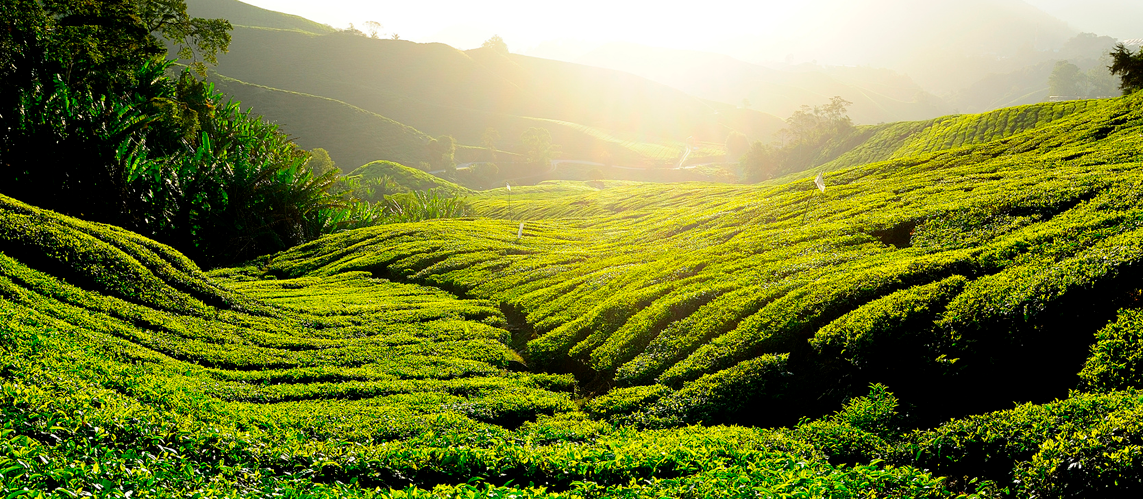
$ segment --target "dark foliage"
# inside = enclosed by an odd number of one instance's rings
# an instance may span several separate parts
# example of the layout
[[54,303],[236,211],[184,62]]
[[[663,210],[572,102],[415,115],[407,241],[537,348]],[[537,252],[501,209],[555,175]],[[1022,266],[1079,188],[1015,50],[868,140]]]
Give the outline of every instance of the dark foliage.
[[1125,95],[1132,93],[1143,88],[1143,49],[1135,53],[1120,43],[1116,45],[1115,50],[1109,54],[1112,56],[1112,64],[1109,68],[1112,74],[1121,76],[1121,82],[1120,87]]
[[4,5],[0,17],[10,28],[0,36],[0,192],[80,218],[122,226],[173,245],[207,266],[227,263],[286,248],[346,225],[354,216],[350,200],[328,193],[336,173],[316,174],[302,167],[308,156],[274,126],[264,122],[197,79],[189,68],[176,80],[167,75],[172,63],[163,59],[166,49],[152,33],[160,34],[181,48],[178,55],[194,60],[190,68],[203,69],[198,57],[208,62],[229,43],[228,21],[189,18],[180,0],[69,2],[19,2]]

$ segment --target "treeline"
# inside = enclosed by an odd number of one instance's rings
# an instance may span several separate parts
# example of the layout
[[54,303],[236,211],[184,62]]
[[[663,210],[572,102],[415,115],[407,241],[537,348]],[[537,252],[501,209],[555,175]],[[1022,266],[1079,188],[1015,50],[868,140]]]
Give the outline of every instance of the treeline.
[[779,141],[777,145],[754,141],[746,150],[743,146],[746,137],[732,134],[728,139],[727,148],[731,155],[738,158],[742,177],[750,183],[778,177],[814,166],[814,161],[830,141],[846,135],[854,129],[854,125],[846,113],[848,106],[853,104],[836,95],[827,105],[811,107],[804,105],[786,120],[786,127],[778,132]]
[[[169,244],[207,266],[230,263],[290,247],[337,230],[370,224],[383,220],[388,207],[356,199],[350,189],[338,189],[338,171],[317,172],[306,166],[309,156],[275,126],[246,111],[202,80],[206,64],[216,63],[216,55],[228,49],[231,25],[226,20],[191,18],[182,0],[63,0],[59,1],[13,0],[0,5],[0,23],[9,28],[0,32],[0,191],[29,203],[85,219],[117,225]],[[159,36],[175,46],[183,67],[166,58],[167,50]]]

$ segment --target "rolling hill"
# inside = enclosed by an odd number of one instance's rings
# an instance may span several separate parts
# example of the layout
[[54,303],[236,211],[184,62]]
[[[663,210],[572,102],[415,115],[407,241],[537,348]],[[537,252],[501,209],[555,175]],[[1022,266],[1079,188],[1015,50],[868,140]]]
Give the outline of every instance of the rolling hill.
[[859,126],[853,128],[849,133],[833,138],[817,150],[817,154],[799,170],[766,183],[779,184],[819,172],[827,172],[858,165],[915,156],[942,150],[948,150],[997,140],[1032,130],[1073,114],[1083,112],[1101,105],[1102,100],[1078,100],[1056,103],[1045,103],[1005,108],[983,114],[946,116],[930,120]]
[[[641,417],[765,424],[784,423],[783,410],[805,415],[840,402],[847,395],[832,369],[848,372],[857,391],[874,381],[888,383],[917,416],[933,420],[1001,408],[1013,400],[1051,401],[1074,386],[1092,334],[1110,320],[1126,298],[1117,279],[1131,274],[1137,253],[1128,251],[1096,264],[1105,252],[1134,245],[1133,204],[1122,200],[1123,215],[1103,211],[1130,186],[1113,176],[1138,161],[1139,96],[1092,104],[1036,128],[950,148],[917,148],[908,156],[841,170],[825,177],[830,189],[824,199],[808,204],[816,190],[807,179],[770,188],[679,184],[629,186],[514,202],[513,216],[526,222],[520,245],[505,246],[502,238],[514,235],[512,222],[446,222],[421,235],[402,231],[403,243],[394,245],[392,229],[384,227],[334,236],[279,255],[268,265],[271,275],[297,277],[363,270],[439,285],[509,305],[531,326],[526,357],[534,367],[576,373],[587,390],[662,385],[663,403],[641,409]],[[846,336],[832,337],[846,314],[877,314],[896,300],[913,300],[912,293],[934,293],[920,328],[938,336],[919,338],[917,365],[899,372],[891,363],[847,357]],[[478,211],[488,216],[507,216],[502,189],[477,202]],[[970,127],[951,125],[917,137],[920,145],[963,136]],[[1043,315],[1012,315],[1026,300],[1043,300]],[[941,356],[961,359],[951,372],[930,361]],[[1106,218],[1116,229],[1081,229]],[[1001,115],[975,117],[976,124],[996,123]],[[1073,233],[1097,238],[1076,247]],[[943,347],[944,334],[967,338]],[[958,351],[969,342],[987,350]],[[904,362],[904,350],[886,356]]]
[[[721,145],[730,130],[741,130],[752,136],[767,136],[782,125],[778,118],[698,99],[637,77],[606,70],[513,55],[506,56],[487,49],[462,52],[441,44],[420,44],[399,40],[376,40],[344,33],[315,36],[290,31],[236,28],[229,55],[221,56],[217,73],[259,85],[332,98],[406,124],[431,135],[451,134],[464,144],[479,144],[486,129],[492,127],[503,137],[504,149],[519,150],[518,137],[530,127],[546,127],[566,155],[592,159],[606,151],[621,160],[633,161],[644,157],[627,143],[667,144],[681,155],[684,141],[689,137]],[[614,139],[606,140],[579,130],[579,125],[606,130]]]
[[808,178],[774,186],[603,182],[600,188],[569,182],[517,188],[511,211],[506,191],[486,191],[473,199],[479,217],[395,224],[342,232],[233,268],[204,272],[173,249],[118,228],[59,215],[0,195],[0,491],[6,496],[400,497],[906,497],[1062,497],[1130,495],[1143,486],[1143,412],[1139,276],[1143,276],[1143,210],[1140,205],[1143,93],[1066,109],[1041,108],[948,119],[873,149],[913,151],[905,156],[831,171],[823,195]]
[[291,136],[296,143],[307,150],[320,147],[329,151],[332,159],[346,170],[383,158],[414,166],[430,159],[425,144],[432,138],[409,126],[334,99],[250,84],[213,73],[210,79],[220,91],[241,101],[243,106],[271,121],[280,124],[283,131]]
[[187,13],[192,17],[228,19],[234,26],[248,26],[300,31],[315,34],[325,34],[337,31],[335,28],[306,19],[302,17],[261,8],[246,3],[233,0],[193,0],[187,3]]
[[[701,99],[633,75],[586,66],[479,49],[463,52],[441,44],[421,44],[400,40],[378,40],[342,32],[328,33],[289,27],[290,17],[274,18],[272,12],[258,12],[247,25],[237,21],[229,53],[221,56],[217,74],[254,86],[231,85],[229,89],[238,100],[255,102],[269,98],[268,89],[331,99],[408,126],[432,136],[452,135],[462,144],[481,146],[486,129],[495,128],[501,138],[496,147],[521,153],[520,135],[530,127],[546,128],[566,158],[604,160],[633,165],[669,164],[683,154],[688,137],[704,145],[692,158],[723,156],[722,145],[730,131],[736,130],[753,137],[767,138],[783,124],[774,116]],[[234,0],[193,0],[196,16],[221,17],[250,10]],[[305,140],[317,143],[356,143],[351,137],[362,133],[310,126]],[[361,152],[325,145],[333,157],[361,158]],[[290,131],[291,121],[305,120],[303,112],[280,117],[284,128]],[[307,121],[334,123],[338,119],[316,118]],[[400,134],[392,139],[399,145],[404,139]],[[376,157],[367,159],[400,160],[394,157]],[[339,108],[333,116],[349,112]]]
[[368,163],[349,172],[348,175],[359,176],[366,181],[379,179],[385,177],[395,183],[399,190],[403,192],[437,190],[452,196],[471,194],[472,191],[464,187],[422,171],[393,162],[380,160]]

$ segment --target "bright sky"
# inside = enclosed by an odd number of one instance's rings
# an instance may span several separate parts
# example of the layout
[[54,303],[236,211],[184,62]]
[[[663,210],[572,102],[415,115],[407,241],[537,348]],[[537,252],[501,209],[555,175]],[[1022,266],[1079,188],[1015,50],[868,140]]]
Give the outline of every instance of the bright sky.
[[830,4],[845,5],[844,0],[815,0],[811,2],[784,0],[724,0],[680,1],[580,0],[572,2],[505,0],[427,0],[392,2],[386,1],[332,0],[245,0],[260,7],[291,13],[341,28],[352,22],[359,28],[364,21],[375,20],[383,25],[382,32],[399,34],[402,38],[420,42],[441,41],[463,49],[472,48],[494,34],[501,34],[513,52],[524,52],[544,41],[570,39],[592,42],[623,41],[673,48],[709,49],[738,33],[772,33],[780,37],[790,32],[794,20],[820,18],[814,11],[836,12],[836,9],[822,9]]
[[[401,38],[421,42],[444,42],[461,49],[473,48],[495,33],[503,36],[511,51],[551,57],[564,50],[569,60],[597,45],[615,40],[662,47],[723,52],[737,40],[748,38],[756,45],[764,39],[776,60],[810,42],[816,33],[836,32],[839,27],[850,26],[873,14],[879,0],[854,1],[850,0],[579,0],[572,2],[524,0],[422,0],[410,1],[320,0],[244,0],[260,7],[295,14],[342,29],[352,22],[360,29],[365,21],[379,21],[386,36],[396,32]],[[1131,27],[1143,20],[1143,0],[1025,0],[1069,22],[1076,29],[1121,37],[1143,36],[1143,23],[1137,36],[1113,31],[1135,31],[1115,27],[1114,22],[1130,22]],[[1101,13],[1112,10],[1119,13],[1113,17]],[[1017,3],[1021,0],[996,0],[1001,3]],[[931,0],[917,0],[919,7]]]

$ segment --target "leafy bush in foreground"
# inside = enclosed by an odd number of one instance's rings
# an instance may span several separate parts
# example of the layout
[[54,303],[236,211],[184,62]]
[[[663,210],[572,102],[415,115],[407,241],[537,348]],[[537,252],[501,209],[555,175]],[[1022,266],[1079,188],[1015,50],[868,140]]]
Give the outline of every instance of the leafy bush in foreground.
[[790,434],[814,445],[830,458],[833,463],[869,462],[889,456],[892,452],[890,442],[894,442],[901,432],[899,417],[897,413],[898,401],[883,385],[872,385],[868,395],[848,401],[840,411],[821,419],[810,421],[803,419]]
[[1096,332],[1095,342],[1091,347],[1091,354],[1079,375],[1082,380],[1082,387],[1090,391],[1104,392],[1143,387],[1143,311],[1136,309],[1125,309],[1120,311],[1117,320]]

